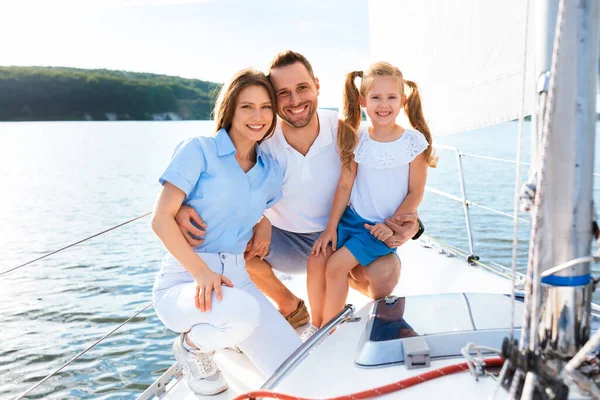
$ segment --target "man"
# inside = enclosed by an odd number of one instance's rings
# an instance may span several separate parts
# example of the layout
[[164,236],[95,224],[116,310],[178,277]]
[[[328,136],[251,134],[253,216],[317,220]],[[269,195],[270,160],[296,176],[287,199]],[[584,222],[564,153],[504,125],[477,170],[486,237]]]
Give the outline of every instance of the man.
[[[298,53],[287,51],[277,55],[271,63],[269,70],[269,77],[277,96],[277,113],[281,120],[273,136],[261,144],[261,149],[276,159],[284,170],[283,197],[274,207],[265,212],[265,217],[256,225],[246,253],[247,269],[252,279],[261,291],[276,303],[280,311],[294,328],[307,323],[310,317],[303,301],[297,297],[276,277],[273,270],[290,274],[305,273],[307,260],[314,242],[325,228],[340,175],[341,165],[336,142],[338,119],[337,112],[318,110],[319,81],[314,75],[311,65],[305,57]],[[374,300],[389,295],[397,284],[400,276],[400,261],[394,253],[375,260],[368,268],[359,265],[353,269],[349,278],[350,286]],[[415,215],[396,216],[395,221],[386,220],[386,224],[396,233],[385,242],[390,248],[398,247],[423,230]],[[189,244],[194,246],[200,244],[204,229],[209,229],[191,207],[182,207],[176,219]],[[201,229],[196,228],[191,221],[195,222]]]

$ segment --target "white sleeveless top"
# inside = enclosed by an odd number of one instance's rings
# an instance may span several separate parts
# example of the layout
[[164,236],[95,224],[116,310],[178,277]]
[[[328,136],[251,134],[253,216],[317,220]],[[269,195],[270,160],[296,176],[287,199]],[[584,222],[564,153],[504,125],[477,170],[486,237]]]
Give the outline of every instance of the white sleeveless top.
[[375,222],[383,222],[385,218],[390,218],[404,200],[408,192],[409,172],[409,164],[430,145],[420,131],[406,129],[400,138],[391,142],[378,142],[371,139],[367,127],[361,127],[358,132],[359,142],[354,153],[358,168],[350,200],[350,207],[364,219]]

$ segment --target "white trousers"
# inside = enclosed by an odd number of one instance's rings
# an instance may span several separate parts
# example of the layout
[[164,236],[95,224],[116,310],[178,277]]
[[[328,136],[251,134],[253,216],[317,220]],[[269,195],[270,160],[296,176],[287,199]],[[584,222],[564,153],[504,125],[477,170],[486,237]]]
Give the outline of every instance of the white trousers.
[[217,349],[237,345],[266,377],[270,376],[300,345],[301,341],[296,332],[253,283],[246,271],[243,255],[224,253],[197,253],[212,271],[224,275],[232,281],[234,288],[223,287],[223,299],[219,302],[213,292],[211,312],[202,312],[195,307],[194,299],[196,291],[196,285],[190,273],[171,256],[167,255],[155,280],[153,291],[154,308],[159,318],[165,326],[176,332],[187,332],[191,341],[203,349]]

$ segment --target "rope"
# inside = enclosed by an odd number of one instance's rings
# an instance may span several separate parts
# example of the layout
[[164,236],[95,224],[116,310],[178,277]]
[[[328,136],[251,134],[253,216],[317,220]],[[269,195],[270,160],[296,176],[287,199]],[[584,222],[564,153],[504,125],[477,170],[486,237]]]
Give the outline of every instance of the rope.
[[129,220],[125,222],[98,233],[76,242],[68,245],[57,250],[53,251],[35,259],[22,264],[10,269],[0,272],[0,276],[2,276],[20,268],[31,264],[35,262],[43,259],[75,246],[96,237],[106,233],[130,223],[147,216],[153,213],[149,212],[147,213]]
[[[441,377],[460,372],[469,370],[468,362],[452,365],[433,370],[419,375],[376,388],[366,390],[352,394],[324,399],[325,400],[351,400],[366,399],[391,393],[422,383]],[[300,397],[266,390],[256,390],[240,395],[234,398],[234,400],[239,400],[263,398],[287,400],[312,400],[314,399]],[[503,365],[503,360],[499,357],[484,360],[487,367],[499,367]]]
[[534,372],[530,371],[526,373],[522,391],[521,400],[534,400],[534,394],[537,382],[538,382],[537,376]]
[[17,397],[15,400],[19,400],[23,398],[39,386],[45,382],[50,378],[59,372],[93,348],[122,327],[130,321],[148,308],[154,304],[151,302],[146,305],[146,306],[130,317],[125,321],[92,344],[54,371],[48,375],[40,381]]
[[500,372],[497,380],[497,384],[493,393],[490,397],[490,400],[494,400],[495,399],[499,389],[501,388],[505,377],[509,367],[511,366],[510,360],[506,359],[504,363]]
[[508,399],[511,400],[515,400],[520,384],[520,382],[523,376],[523,373],[521,369],[516,369],[515,373],[514,373],[510,388],[509,387],[508,395]]
[[518,242],[519,210],[520,197],[519,192],[521,177],[522,155],[523,129],[524,124],[525,104],[526,79],[528,39],[528,34],[530,1],[526,1],[526,13],[524,54],[522,87],[521,106],[518,129],[517,150],[515,185],[515,191],[513,211],[513,238],[512,261],[511,296],[511,310],[510,331],[510,340],[514,340],[514,331],[516,307],[515,284],[517,265]]
[[564,371],[568,374],[573,373],[576,369],[580,367],[582,363],[586,360],[588,354],[594,352],[600,343],[600,328],[594,334],[585,344],[573,357],[565,366]]
[[[560,44],[566,11],[566,0],[559,0],[558,13],[553,47],[552,62],[550,72],[550,76],[543,127],[541,135],[541,150],[538,156],[540,162],[537,174],[537,187],[534,207],[532,211],[532,235],[530,244],[528,270],[527,293],[532,295],[526,297],[526,306],[524,312],[520,348],[524,349],[529,338],[529,349],[535,350],[538,339],[536,332],[538,323],[537,316],[538,298],[541,282],[541,265],[538,252],[542,238],[544,187],[548,163],[546,157],[548,151],[551,126],[551,120],[550,116],[553,110],[556,90],[556,80]],[[528,338],[528,330],[532,330]]]
[[[486,346],[481,346],[471,342],[461,349],[461,354],[465,357],[467,365],[471,373],[475,378],[476,381],[479,381],[479,376],[482,368],[481,367],[485,364],[485,360],[482,353],[484,351],[498,354],[498,355],[502,354],[502,350]],[[472,351],[476,353],[476,357],[471,355]]]

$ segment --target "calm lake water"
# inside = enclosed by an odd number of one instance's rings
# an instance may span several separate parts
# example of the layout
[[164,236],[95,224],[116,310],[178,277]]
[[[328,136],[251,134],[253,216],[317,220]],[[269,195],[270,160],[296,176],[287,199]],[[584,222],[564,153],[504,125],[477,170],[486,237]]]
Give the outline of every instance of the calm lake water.
[[[0,123],[0,168],[4,176],[0,200],[0,272],[150,211],[159,189],[157,179],[179,141],[191,136],[212,134],[212,122],[195,121],[191,122],[104,122]],[[12,398],[38,381],[150,302],[152,282],[164,253],[163,247],[151,231],[147,217],[95,239],[0,277],[0,398]],[[150,308],[102,344],[89,352],[33,392],[30,398],[130,399],[140,393],[174,362],[171,346],[174,335],[164,328]],[[466,157],[464,167],[468,198],[477,203],[512,214],[515,169],[513,165]],[[512,220],[474,207],[471,212],[476,254],[510,267],[512,239]],[[468,249],[462,205],[427,192],[420,211],[428,233],[462,249]],[[437,139],[437,143],[455,146],[468,153],[515,159],[517,123],[507,123],[496,127]],[[455,155],[441,150],[439,168],[429,172],[428,186],[460,196]],[[529,234],[527,224],[521,224],[520,270],[524,270]],[[530,144],[527,134],[525,148]],[[596,202],[600,198],[596,188]]]

